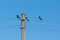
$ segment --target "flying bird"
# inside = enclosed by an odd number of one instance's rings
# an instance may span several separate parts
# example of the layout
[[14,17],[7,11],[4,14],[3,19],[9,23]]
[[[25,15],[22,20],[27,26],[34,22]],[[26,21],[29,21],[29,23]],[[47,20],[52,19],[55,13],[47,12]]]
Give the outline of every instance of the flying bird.
[[17,15],[15,16],[19,19],[21,18]]
[[39,16],[38,18],[42,21],[42,18]]

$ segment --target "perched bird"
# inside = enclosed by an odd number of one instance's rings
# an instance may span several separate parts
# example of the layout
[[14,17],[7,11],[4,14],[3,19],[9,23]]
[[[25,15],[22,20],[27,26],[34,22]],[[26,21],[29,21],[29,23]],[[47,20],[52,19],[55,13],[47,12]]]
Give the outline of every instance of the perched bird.
[[29,21],[29,19],[30,18],[26,17],[27,21]]
[[39,16],[38,18],[42,21],[42,18]]
[[16,17],[20,19],[20,18],[17,14]]

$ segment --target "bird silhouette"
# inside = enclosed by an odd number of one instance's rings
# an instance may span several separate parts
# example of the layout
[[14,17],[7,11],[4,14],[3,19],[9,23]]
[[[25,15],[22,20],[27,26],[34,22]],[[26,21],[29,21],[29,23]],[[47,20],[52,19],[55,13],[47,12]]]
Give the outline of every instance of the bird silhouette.
[[26,17],[27,21],[29,21],[29,19],[30,18]]
[[15,16],[19,19],[21,18],[17,15]]
[[41,16],[37,17],[42,21],[42,20]]

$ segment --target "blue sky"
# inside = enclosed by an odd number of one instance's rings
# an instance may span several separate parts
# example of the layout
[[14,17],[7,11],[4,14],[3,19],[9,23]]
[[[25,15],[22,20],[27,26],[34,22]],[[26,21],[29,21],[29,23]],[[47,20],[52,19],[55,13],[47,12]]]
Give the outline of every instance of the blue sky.
[[[25,37],[26,40],[60,40],[60,0],[0,0],[0,40],[21,40],[21,31],[20,27],[21,21],[16,18],[17,13],[20,17],[20,15],[23,11],[30,19],[29,23],[27,20],[26,23]],[[43,20],[42,23],[38,18],[38,16],[41,16]]]

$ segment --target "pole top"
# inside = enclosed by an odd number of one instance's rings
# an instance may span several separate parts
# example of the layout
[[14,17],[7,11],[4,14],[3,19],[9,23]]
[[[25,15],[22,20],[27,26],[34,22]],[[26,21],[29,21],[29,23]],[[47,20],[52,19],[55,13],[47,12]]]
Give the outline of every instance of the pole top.
[[22,13],[21,16],[22,17],[21,19],[23,22],[26,18],[26,14]]
[[23,15],[26,16],[26,14],[24,13],[22,13],[21,16]]

